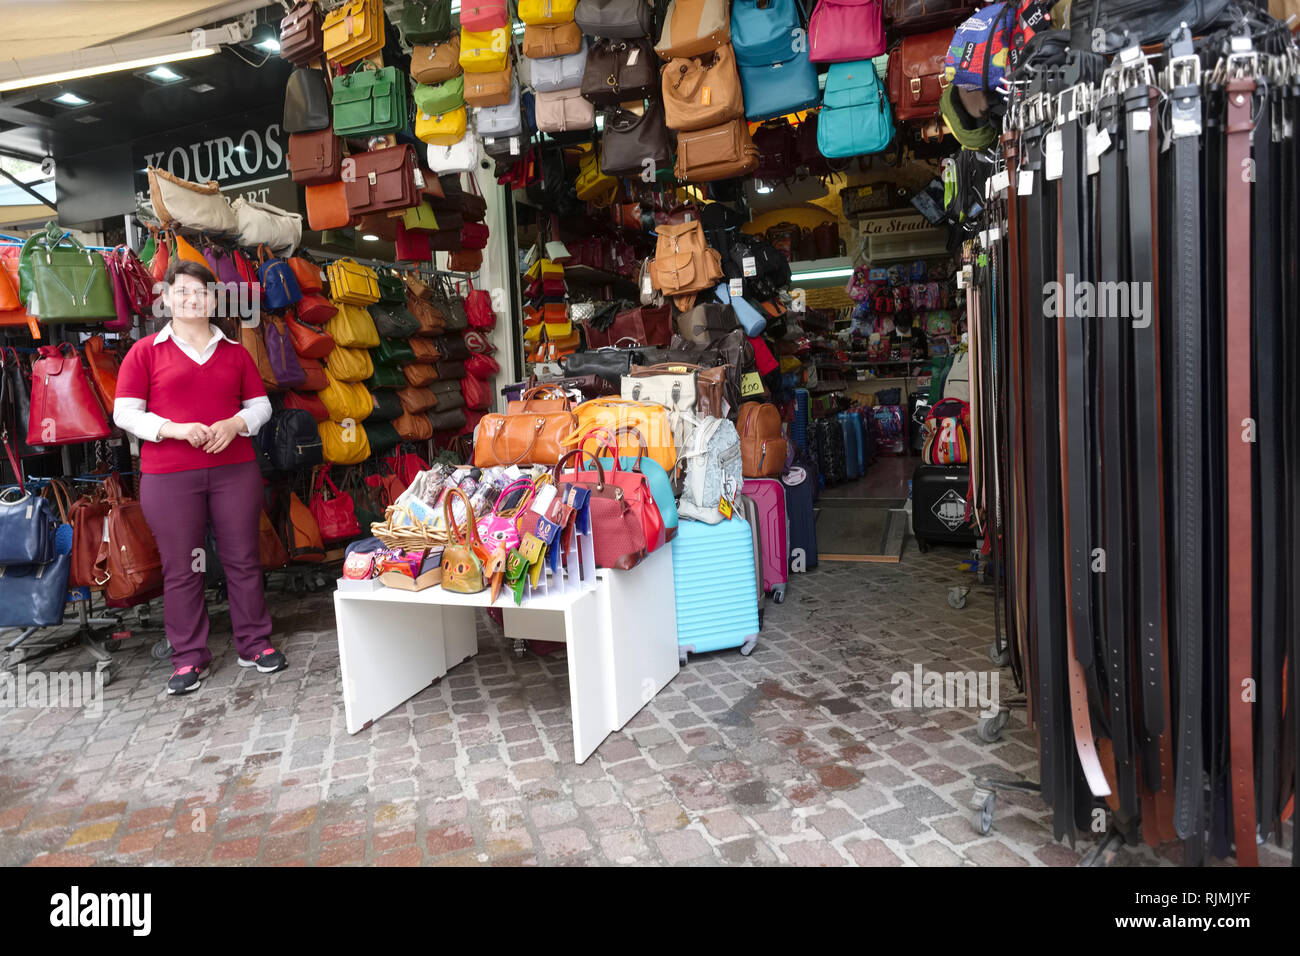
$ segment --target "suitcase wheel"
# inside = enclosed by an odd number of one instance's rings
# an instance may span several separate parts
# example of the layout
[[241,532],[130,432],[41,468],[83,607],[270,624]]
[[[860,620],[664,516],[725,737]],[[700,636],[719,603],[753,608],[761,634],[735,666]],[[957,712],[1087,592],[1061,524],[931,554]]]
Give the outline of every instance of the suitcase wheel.
[[772,595],[773,599],[776,604],[781,604],[784,602],[786,594],[786,586],[783,584],[779,584],[772,590]]
[[749,656],[756,647],[757,639],[757,635],[756,635],[749,638],[740,648],[740,652],[742,656]]
[[172,647],[167,639],[163,638],[153,644],[150,650],[150,655],[153,660],[158,661],[163,661],[169,659],[173,651]]
[[960,610],[966,606],[968,593],[970,589],[962,587],[953,587],[948,590],[947,603],[951,608]]

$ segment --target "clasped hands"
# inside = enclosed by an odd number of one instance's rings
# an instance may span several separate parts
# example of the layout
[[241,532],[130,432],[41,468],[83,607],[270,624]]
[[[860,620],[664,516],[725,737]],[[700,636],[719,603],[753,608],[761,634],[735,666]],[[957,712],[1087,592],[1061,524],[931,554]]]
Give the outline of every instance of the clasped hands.
[[245,430],[245,424],[239,416],[234,416],[207,426],[196,422],[186,423],[166,422],[159,433],[161,438],[171,438],[188,442],[192,447],[201,448],[207,453],[214,454],[222,452],[240,432]]

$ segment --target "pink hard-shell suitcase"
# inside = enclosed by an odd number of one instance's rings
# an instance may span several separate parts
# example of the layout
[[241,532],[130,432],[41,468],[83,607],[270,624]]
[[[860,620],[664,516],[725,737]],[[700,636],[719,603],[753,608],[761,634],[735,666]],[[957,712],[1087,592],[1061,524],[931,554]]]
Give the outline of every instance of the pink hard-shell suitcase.
[[772,478],[750,478],[745,480],[741,490],[742,494],[753,500],[757,508],[758,520],[755,525],[759,535],[762,560],[763,589],[772,595],[774,601],[779,604],[784,601],[788,578],[789,556],[789,543],[785,496],[785,489],[780,480]]

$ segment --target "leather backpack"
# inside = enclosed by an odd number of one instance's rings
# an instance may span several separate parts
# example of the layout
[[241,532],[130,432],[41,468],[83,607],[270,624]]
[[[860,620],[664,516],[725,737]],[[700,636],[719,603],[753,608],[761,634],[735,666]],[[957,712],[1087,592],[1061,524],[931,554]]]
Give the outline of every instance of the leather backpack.
[[701,222],[692,221],[676,225],[667,224],[659,226],[655,257],[649,266],[653,286],[667,296],[672,297],[679,309],[688,309],[693,305],[697,293],[713,287],[723,275],[719,253],[707,246]]
[[748,175],[759,166],[759,153],[750,135],[747,122],[742,117],[707,129],[680,133],[674,174],[678,180],[697,183],[710,182]]
[[149,597],[161,592],[163,580],[160,554],[139,502],[123,495],[118,477],[114,475],[105,480],[104,488],[108,509],[104,519],[105,531],[96,556],[94,569],[96,586],[104,586],[106,597],[114,601],[132,602]]
[[325,550],[320,530],[315,519],[307,507],[295,493],[290,492],[288,499],[284,505],[281,523],[281,538],[291,561],[320,563],[325,557]]
[[661,83],[666,125],[670,128],[683,131],[703,129],[742,117],[745,111],[740,80],[732,47],[729,43],[720,45],[714,52],[698,57],[674,58],[663,67]]
[[72,444],[107,437],[110,433],[110,426],[74,346],[65,342],[58,346],[46,345],[38,347],[39,357],[33,365],[27,439],[28,446]]
[[784,469],[789,444],[782,436],[780,411],[771,403],[745,402],[740,408],[736,427],[741,439],[742,469],[745,477],[779,477]]
[[304,133],[290,134],[288,150],[289,166],[293,182],[304,185],[320,185],[338,181],[341,177],[342,163],[341,141],[335,136],[332,127],[322,130]]
[[287,407],[274,413],[261,435],[263,448],[275,470],[281,472],[292,472],[319,464],[323,461],[322,443],[317,428],[318,417],[305,409]]
[[324,73],[319,70],[297,67],[290,76],[286,88],[282,124],[285,131],[290,134],[311,132],[328,129],[331,125],[331,110],[330,97]]
[[780,184],[787,185],[796,177],[798,166],[798,145],[795,130],[784,117],[762,123],[753,135],[753,142],[759,153],[759,162],[754,174],[756,179],[770,185]]
[[952,30],[938,30],[930,33],[908,36],[890,52],[887,75],[889,98],[894,107],[896,118],[902,122],[928,120],[938,115],[941,94],[947,83],[945,76],[945,60],[952,37]]

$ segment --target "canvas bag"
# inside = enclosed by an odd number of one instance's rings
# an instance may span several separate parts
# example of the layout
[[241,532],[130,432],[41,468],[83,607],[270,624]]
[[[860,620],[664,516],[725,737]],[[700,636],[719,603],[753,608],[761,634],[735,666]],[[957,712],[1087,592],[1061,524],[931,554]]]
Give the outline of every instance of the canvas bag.
[[240,246],[253,247],[264,244],[278,255],[287,255],[297,248],[301,241],[303,227],[302,216],[267,203],[253,202],[239,196],[230,205],[236,217]]
[[843,158],[879,152],[887,147],[894,135],[891,111],[874,66],[870,61],[862,61],[832,64],[828,72],[823,104],[817,123],[817,143],[819,151],[827,158]]
[[738,432],[730,420],[722,418],[706,418],[696,420],[690,445],[682,450],[679,457],[686,468],[677,507],[679,517],[716,525],[725,519],[718,506],[724,495],[729,501],[734,499],[743,483],[741,446]]

